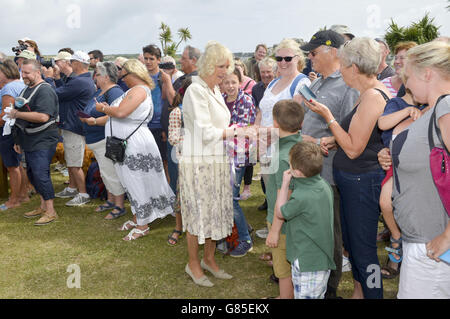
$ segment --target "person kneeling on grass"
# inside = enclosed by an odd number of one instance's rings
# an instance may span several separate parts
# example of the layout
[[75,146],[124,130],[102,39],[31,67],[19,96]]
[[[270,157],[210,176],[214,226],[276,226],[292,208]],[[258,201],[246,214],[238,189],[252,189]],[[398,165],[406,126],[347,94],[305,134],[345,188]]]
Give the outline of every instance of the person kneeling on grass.
[[[275,208],[275,218],[286,220],[286,256],[291,265],[292,280],[294,287],[294,293],[295,299],[323,299],[327,288],[327,284],[330,272],[336,268],[333,257],[334,253],[333,216],[333,192],[330,186],[320,175],[323,159],[320,147],[310,142],[299,142],[291,148],[289,155],[290,169],[284,171],[282,184]],[[289,186],[292,182],[294,188],[289,198]]]

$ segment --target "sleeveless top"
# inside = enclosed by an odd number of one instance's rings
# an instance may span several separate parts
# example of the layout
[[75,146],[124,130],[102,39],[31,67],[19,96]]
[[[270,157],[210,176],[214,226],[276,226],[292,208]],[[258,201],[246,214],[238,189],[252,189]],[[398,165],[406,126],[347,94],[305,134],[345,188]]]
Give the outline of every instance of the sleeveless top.
[[[350,159],[345,153],[342,148],[339,147],[334,158],[333,164],[333,168],[336,169],[355,174],[359,174],[374,170],[381,169],[381,167],[378,161],[378,152],[385,147],[381,139],[382,130],[380,130],[377,123],[376,123],[365,149],[359,157],[355,159]],[[347,132],[348,132],[351,121],[359,106],[359,104],[341,121],[341,127]],[[375,89],[381,93],[386,102],[390,99],[388,97],[382,90]]]

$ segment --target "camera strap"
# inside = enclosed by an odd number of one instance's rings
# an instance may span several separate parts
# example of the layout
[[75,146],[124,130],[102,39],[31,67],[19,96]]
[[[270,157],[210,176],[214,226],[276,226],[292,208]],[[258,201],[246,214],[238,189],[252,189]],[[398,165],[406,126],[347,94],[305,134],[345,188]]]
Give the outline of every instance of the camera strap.
[[[24,104],[28,104],[33,96],[34,96],[38,89],[43,85],[51,85],[44,81],[40,83],[39,83],[33,90],[28,98],[26,98],[26,101],[28,101]],[[20,94],[19,97],[23,97],[24,92],[25,92],[28,87],[27,87],[23,89]]]

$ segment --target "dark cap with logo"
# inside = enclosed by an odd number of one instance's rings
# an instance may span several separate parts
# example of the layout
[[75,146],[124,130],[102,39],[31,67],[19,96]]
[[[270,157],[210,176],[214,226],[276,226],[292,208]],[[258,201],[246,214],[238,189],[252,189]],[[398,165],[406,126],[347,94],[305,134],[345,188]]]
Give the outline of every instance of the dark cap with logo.
[[334,31],[330,30],[323,30],[325,31],[320,31],[314,34],[309,42],[301,46],[300,45],[300,49],[308,52],[313,50],[322,45],[338,48],[345,43],[344,37],[340,34]]

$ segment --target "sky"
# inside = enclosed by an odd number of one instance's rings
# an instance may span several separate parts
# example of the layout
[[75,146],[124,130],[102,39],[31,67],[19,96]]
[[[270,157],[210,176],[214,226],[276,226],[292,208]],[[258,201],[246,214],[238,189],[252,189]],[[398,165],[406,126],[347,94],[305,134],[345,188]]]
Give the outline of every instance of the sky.
[[[215,40],[225,45],[233,52],[253,52],[257,43],[264,43],[270,46],[277,44],[284,38],[301,38],[307,40],[321,28],[337,24],[347,25],[355,36],[365,36],[376,37],[383,36],[392,18],[399,26],[407,26],[423,17],[427,11],[440,28],[440,34],[450,36],[450,13],[446,8],[450,3],[446,0],[325,0],[318,1],[306,0],[161,0],[126,0],[0,0],[0,30],[1,34],[0,51],[12,56],[11,48],[16,45],[19,38],[28,37],[36,41],[43,55],[55,55],[60,48],[69,47],[75,50],[91,51],[98,48],[105,54],[131,54],[140,53],[143,46],[153,43],[159,45],[159,27],[162,21],[171,27],[173,34],[180,28],[188,27],[192,35],[192,39],[180,45],[178,52],[187,44],[203,49],[208,41]],[[174,40],[178,39],[175,33]]]

